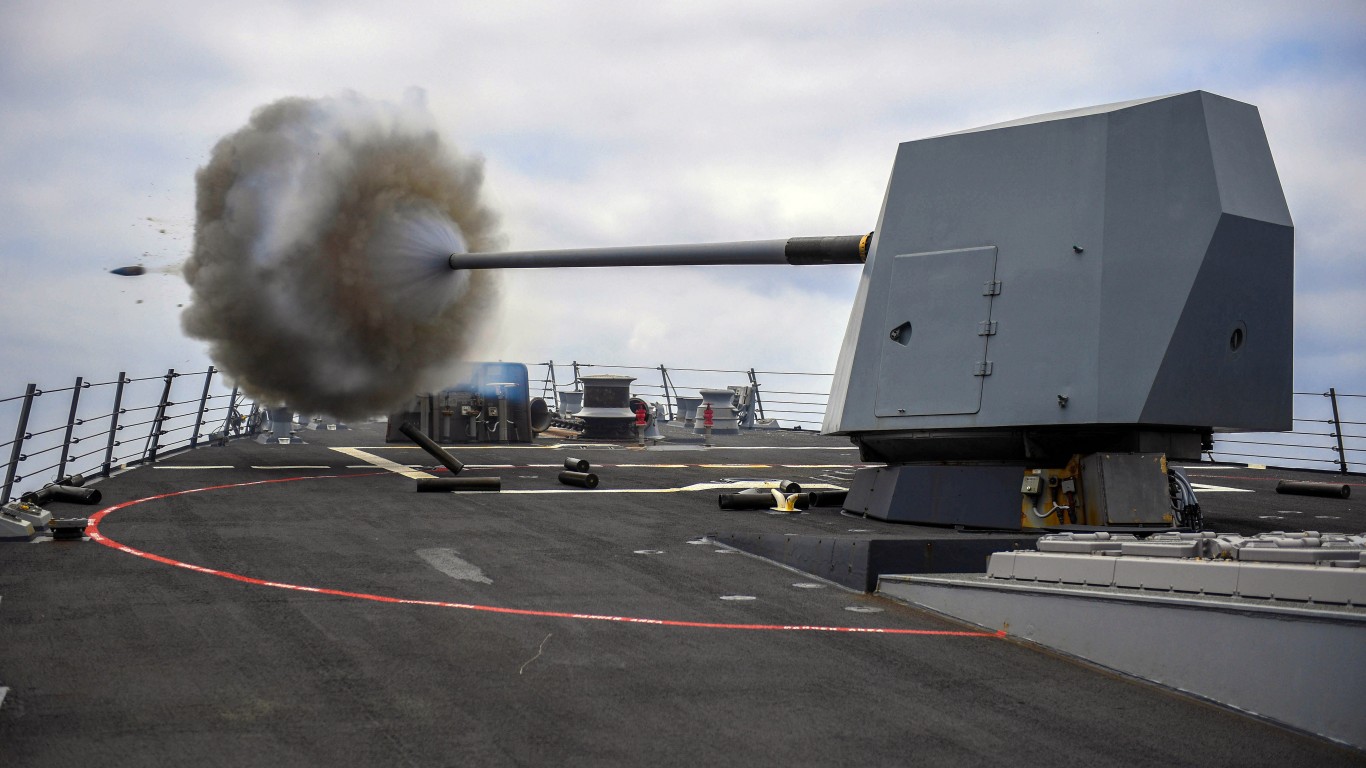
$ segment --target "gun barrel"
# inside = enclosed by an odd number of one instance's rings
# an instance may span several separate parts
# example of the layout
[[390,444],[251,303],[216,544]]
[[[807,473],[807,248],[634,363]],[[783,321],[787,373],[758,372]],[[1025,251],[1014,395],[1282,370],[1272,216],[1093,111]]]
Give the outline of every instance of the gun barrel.
[[864,235],[821,237],[806,237],[772,240],[653,246],[634,246],[591,249],[575,249],[451,254],[449,264],[452,269],[486,269],[576,267],[658,266],[766,264],[812,265],[817,264],[862,264],[866,259],[872,232]]

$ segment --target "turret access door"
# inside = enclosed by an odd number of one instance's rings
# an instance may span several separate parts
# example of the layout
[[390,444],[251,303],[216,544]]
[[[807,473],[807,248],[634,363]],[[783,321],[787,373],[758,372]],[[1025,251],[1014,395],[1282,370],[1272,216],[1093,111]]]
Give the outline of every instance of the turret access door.
[[885,309],[875,414],[880,417],[976,413],[980,410],[984,381],[991,373],[991,364],[986,353],[990,336],[995,330],[991,317],[991,297],[1000,292],[995,277],[997,250],[995,246],[894,256]]

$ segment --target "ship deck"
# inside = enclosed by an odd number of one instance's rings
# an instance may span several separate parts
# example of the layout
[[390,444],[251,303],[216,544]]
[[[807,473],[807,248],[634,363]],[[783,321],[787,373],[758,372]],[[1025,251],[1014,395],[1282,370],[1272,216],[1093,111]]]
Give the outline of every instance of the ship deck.
[[[100,482],[100,507],[52,506],[58,517],[97,513],[92,541],[0,544],[0,687],[0,752],[6,765],[668,765],[1361,765],[1364,754],[965,625],[725,546],[727,535],[770,534],[867,541],[907,536],[908,527],[817,509],[798,514],[720,511],[715,496],[727,484],[774,479],[840,488],[861,461],[844,440],[791,432],[753,432],[706,448],[679,430],[652,449],[539,440],[530,446],[454,446],[469,476],[501,476],[502,493],[417,494],[410,464],[430,471],[431,459],[412,446],[384,443],[380,424],[343,431],[304,431],[305,445],[263,445],[246,439],[181,453]],[[1273,491],[1278,478],[1332,479],[1309,473],[1200,465],[1192,468],[1209,529],[1239,533],[1287,529],[1366,531],[1360,501],[1280,496]],[[596,491],[562,487],[554,476],[570,455],[591,461],[602,482]]]

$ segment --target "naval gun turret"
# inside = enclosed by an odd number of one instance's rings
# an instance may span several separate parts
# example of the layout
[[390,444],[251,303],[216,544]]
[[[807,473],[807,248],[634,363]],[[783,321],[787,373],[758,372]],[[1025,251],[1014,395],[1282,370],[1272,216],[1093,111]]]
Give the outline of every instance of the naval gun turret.
[[899,147],[876,229],[872,235],[703,245],[451,256],[452,268],[759,263],[864,263],[822,430],[851,438],[866,459],[887,464],[857,472],[844,509],[888,520],[995,528],[1097,528],[1199,525],[1189,484],[1166,462],[1198,459],[1216,433],[1291,429],[1293,277],[1293,225],[1256,107],[1198,91],[1038,116],[905,143]]

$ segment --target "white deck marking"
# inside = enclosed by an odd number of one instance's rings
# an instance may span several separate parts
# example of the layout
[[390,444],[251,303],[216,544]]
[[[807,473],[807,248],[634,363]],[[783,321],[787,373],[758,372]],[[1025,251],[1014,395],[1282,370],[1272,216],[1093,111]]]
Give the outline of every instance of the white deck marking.
[[[627,488],[623,489],[603,488],[579,490],[573,489],[549,489],[501,490],[500,494],[558,494],[575,493],[598,494],[637,494],[674,493],[717,490],[740,490],[752,488],[771,488],[772,484],[759,481],[740,481],[727,483],[715,482],[708,482],[692,484],[687,486],[670,488]],[[829,484],[816,483],[801,485],[805,489],[846,490],[843,487]],[[457,491],[454,493],[482,493],[475,491]]]
[[[452,450],[467,452],[477,450],[566,450],[604,448],[620,450],[640,450],[638,448],[624,444],[585,444],[564,443],[545,446],[538,445],[464,444],[442,447]],[[697,445],[696,450],[716,451],[721,450],[758,450],[803,451],[819,450],[828,451],[855,451],[859,449],[855,446],[715,446],[708,449]],[[418,445],[392,444],[379,446],[359,446],[365,450],[421,450]],[[672,450],[679,450],[690,446],[668,446]]]
[[494,583],[491,579],[487,578],[479,567],[460,558],[455,549],[441,548],[416,550],[416,554],[434,568],[455,579],[490,584]]
[[1255,491],[1251,489],[1246,489],[1191,482],[1191,486],[1198,493],[1237,492],[1246,492],[1250,493]]
[[[346,465],[345,469],[371,469],[375,467],[375,464],[360,464]],[[418,464],[406,464],[405,466],[411,468],[417,468],[423,466]]]
[[335,447],[330,449],[342,453],[353,458],[368,462],[372,466],[392,472],[409,478],[418,479],[434,478],[434,475],[412,469],[405,465],[400,464],[356,448],[339,448]]
[[277,469],[281,470],[326,469],[332,469],[331,465],[253,465],[249,468],[261,470],[273,470]]
[[203,470],[226,469],[231,469],[236,468],[232,465],[153,465],[153,469],[162,470]]

